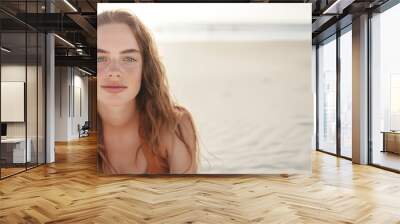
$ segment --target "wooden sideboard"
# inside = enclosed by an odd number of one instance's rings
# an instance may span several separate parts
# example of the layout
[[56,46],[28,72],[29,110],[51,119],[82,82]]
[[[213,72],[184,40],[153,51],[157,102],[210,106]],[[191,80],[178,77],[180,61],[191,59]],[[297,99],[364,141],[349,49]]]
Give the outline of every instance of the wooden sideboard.
[[383,152],[390,152],[398,154],[400,154],[400,132],[396,131],[397,132],[390,131],[388,132],[382,132],[383,134]]

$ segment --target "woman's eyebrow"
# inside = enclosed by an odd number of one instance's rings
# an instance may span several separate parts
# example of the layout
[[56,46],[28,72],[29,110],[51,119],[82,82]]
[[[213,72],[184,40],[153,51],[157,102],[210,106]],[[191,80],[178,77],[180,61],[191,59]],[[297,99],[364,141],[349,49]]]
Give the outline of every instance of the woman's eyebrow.
[[121,54],[134,53],[140,53],[140,51],[136,49],[128,49],[124,50],[120,52]]
[[110,53],[108,51],[101,49],[98,48],[97,51],[97,53]]

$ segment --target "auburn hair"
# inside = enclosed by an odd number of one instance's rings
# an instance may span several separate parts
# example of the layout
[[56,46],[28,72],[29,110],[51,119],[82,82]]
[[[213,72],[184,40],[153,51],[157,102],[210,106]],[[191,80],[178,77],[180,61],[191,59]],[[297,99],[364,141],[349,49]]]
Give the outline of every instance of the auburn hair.
[[[191,158],[191,162],[187,170],[193,169],[197,171],[199,145],[196,130],[193,119],[188,111],[184,108],[176,104],[172,99],[169,90],[165,69],[160,59],[156,45],[150,33],[143,23],[131,12],[123,10],[113,10],[103,12],[97,16],[97,27],[107,24],[118,23],[126,24],[131,29],[138,44],[143,58],[141,86],[136,99],[136,107],[139,114],[139,134],[142,145],[141,150],[150,150],[156,157],[161,157],[162,137],[163,133],[171,133],[177,136],[184,144]],[[98,167],[100,171],[107,165],[109,169],[113,169],[109,163],[105,155],[104,140],[102,129],[102,122],[100,116],[98,116]],[[193,133],[190,135],[195,137],[190,144],[185,137],[180,122],[182,116],[189,117],[190,128]]]

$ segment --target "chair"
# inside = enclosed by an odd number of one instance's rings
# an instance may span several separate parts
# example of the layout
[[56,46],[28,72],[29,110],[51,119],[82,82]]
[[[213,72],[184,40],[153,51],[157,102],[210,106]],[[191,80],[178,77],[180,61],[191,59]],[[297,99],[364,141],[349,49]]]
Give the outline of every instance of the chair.
[[87,137],[89,134],[90,125],[89,121],[85,121],[85,122],[80,128],[80,125],[78,125],[79,133],[79,138],[82,137]]

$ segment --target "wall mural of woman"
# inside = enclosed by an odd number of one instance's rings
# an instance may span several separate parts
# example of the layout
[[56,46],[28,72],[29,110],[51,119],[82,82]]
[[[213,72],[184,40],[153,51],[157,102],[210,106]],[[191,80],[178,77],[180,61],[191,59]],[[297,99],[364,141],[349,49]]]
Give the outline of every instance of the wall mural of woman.
[[174,102],[169,91],[165,69],[160,59],[156,45],[145,25],[132,13],[123,10],[113,10],[104,12],[98,15],[97,31],[98,35],[97,43],[98,97],[99,130],[98,137],[98,169],[101,174],[192,174],[197,173],[199,152],[198,140],[194,123],[191,115],[188,110]]

